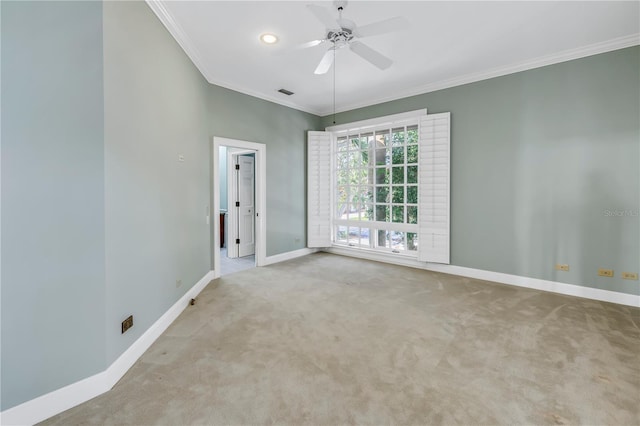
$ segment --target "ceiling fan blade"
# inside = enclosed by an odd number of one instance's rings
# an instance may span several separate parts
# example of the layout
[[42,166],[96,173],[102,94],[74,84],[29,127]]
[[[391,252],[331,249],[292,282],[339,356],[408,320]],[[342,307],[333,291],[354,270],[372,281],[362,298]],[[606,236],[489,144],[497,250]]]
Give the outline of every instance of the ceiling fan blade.
[[325,74],[329,69],[333,63],[334,59],[335,52],[335,48],[332,47],[325,53],[313,74]]
[[318,39],[320,40],[315,40],[296,46],[295,49],[304,49],[317,46],[327,41],[329,41],[325,39]]
[[365,37],[377,35],[401,30],[407,28],[409,25],[408,21],[402,17],[396,17],[359,27],[357,27],[355,31],[358,37]]
[[322,22],[326,29],[339,29],[340,26],[337,20],[332,15],[329,10],[323,7],[311,4],[307,5],[308,8],[320,22]]
[[352,41],[349,46],[352,51],[378,68],[384,70],[388,68],[392,65],[393,61],[380,53],[359,41]]

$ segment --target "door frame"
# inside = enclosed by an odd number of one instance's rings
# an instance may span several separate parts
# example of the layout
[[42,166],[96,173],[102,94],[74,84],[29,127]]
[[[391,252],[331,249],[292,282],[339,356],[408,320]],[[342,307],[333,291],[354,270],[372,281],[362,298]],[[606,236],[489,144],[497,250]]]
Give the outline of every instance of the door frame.
[[[234,244],[228,244],[228,242],[238,238],[238,225],[237,221],[239,209],[234,205],[238,190],[237,173],[235,169],[235,165],[238,160],[238,156],[250,154],[254,154],[254,162],[256,150],[239,149],[227,146],[227,156],[226,160],[227,164],[227,223],[225,224],[228,232],[225,232],[225,238],[227,242],[227,256],[231,258],[239,258],[239,247]],[[255,184],[256,178],[254,168],[254,194],[256,190]],[[254,218],[254,228],[255,226],[255,216]],[[254,230],[254,240],[255,238],[255,228]]]
[[265,144],[213,136],[213,143],[213,210],[214,217],[212,229],[213,233],[213,265],[214,279],[221,276],[220,267],[221,263],[220,254],[220,221],[218,220],[220,212],[220,185],[219,150],[221,146],[255,151],[255,243],[255,252],[256,266],[264,266],[266,258],[266,149]]

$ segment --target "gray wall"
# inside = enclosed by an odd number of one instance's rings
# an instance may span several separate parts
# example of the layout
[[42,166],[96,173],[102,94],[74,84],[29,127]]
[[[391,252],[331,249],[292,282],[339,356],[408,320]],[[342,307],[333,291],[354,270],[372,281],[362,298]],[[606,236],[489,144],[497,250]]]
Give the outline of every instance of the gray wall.
[[306,131],[320,128],[321,121],[319,117],[236,92],[212,84],[209,88],[210,104],[210,130],[212,135],[266,144],[267,158],[267,255],[273,255],[299,249],[306,247]]
[[[575,284],[633,294],[640,294],[638,281],[621,280],[620,272],[640,272],[640,177],[638,165],[640,157],[640,46],[612,52],[337,114],[338,124],[427,107],[430,113],[451,111],[452,115],[451,204],[451,263],[456,265]],[[597,277],[598,267],[615,269],[615,278]],[[570,272],[554,271],[555,263],[570,263]],[[332,125],[332,116],[323,117],[324,126]],[[615,210],[628,212],[621,216],[611,216]]]
[[2,2],[2,101],[2,179],[1,374],[1,410],[5,409],[94,374],[105,369],[104,158],[103,122],[102,5],[98,2]]
[[[211,142],[208,132],[208,84],[171,36],[144,2],[104,2],[105,165],[107,329],[107,363],[111,363],[158,319],[181,296],[210,270],[210,239],[206,215],[210,199],[210,170]],[[134,327],[123,336],[120,332],[120,323],[130,314],[134,314]],[[178,161],[178,154],[184,155],[184,162]],[[182,286],[177,287],[176,280],[182,280]]]

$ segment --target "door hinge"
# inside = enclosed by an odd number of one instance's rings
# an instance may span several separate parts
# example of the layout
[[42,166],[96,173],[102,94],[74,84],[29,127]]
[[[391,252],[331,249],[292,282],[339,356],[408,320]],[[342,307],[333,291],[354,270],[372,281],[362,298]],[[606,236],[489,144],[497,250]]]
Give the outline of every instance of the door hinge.
[[238,164],[236,164],[235,167],[236,170],[239,170],[240,169],[240,165]]
[[236,244],[240,244],[240,239],[236,239]]
[[238,201],[237,200],[235,204],[237,208],[238,207],[240,206],[240,202]]

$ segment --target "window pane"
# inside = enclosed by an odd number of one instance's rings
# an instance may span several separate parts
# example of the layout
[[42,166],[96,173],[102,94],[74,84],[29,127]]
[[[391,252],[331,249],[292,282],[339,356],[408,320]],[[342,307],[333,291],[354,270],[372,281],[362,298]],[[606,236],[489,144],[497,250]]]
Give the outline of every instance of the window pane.
[[347,227],[345,226],[339,226],[337,227],[336,238],[336,242],[345,243],[347,243]]
[[402,186],[394,186],[392,189],[392,202],[395,203],[404,203],[404,187]]
[[403,232],[400,232],[393,231],[389,232],[389,237],[391,241],[391,248],[394,250],[400,251],[404,251],[405,249],[405,237]]
[[404,183],[404,167],[393,167],[392,172],[392,183],[395,184],[400,184]]
[[349,146],[351,150],[357,150],[361,149],[359,147],[360,143],[358,135],[353,135],[349,136],[350,143]]
[[417,144],[418,142],[418,127],[419,126],[416,125],[412,126],[407,126],[407,144]]
[[388,168],[384,167],[386,168],[376,168],[376,172],[375,181],[376,184],[388,184],[389,182],[389,177],[390,173]]
[[392,222],[399,223],[404,223],[404,206],[392,206]]
[[354,216],[354,211],[356,212],[355,214],[356,220],[357,218],[357,210],[355,210],[356,208],[353,203],[348,203],[347,205],[346,214],[341,218],[346,220],[348,219],[352,219]]
[[378,230],[377,233],[377,238],[376,245],[377,247],[388,248],[390,247],[390,242],[388,238],[388,233],[384,230]]
[[339,152],[346,151],[348,148],[348,141],[346,137],[339,137],[337,141],[338,150]]
[[363,151],[361,151],[361,158],[363,165],[363,167],[367,167],[370,165],[369,162],[369,151],[367,150]]
[[407,206],[407,223],[410,224],[417,224],[418,222],[418,207],[416,206]]
[[375,136],[376,146],[377,148],[386,147],[389,145],[389,132],[388,130],[386,131],[382,131],[376,132]]
[[349,233],[348,240],[349,244],[359,245],[359,228],[357,227],[349,227]]
[[356,202],[362,204],[366,203],[370,203],[373,201],[373,197],[372,188],[368,186],[361,186],[354,189],[354,193],[352,197],[352,202]]
[[416,186],[408,186],[407,189],[407,203],[411,203],[416,204],[418,203],[418,187]]
[[389,188],[385,186],[381,187],[376,187],[376,198],[375,202],[378,203],[385,203],[389,202]]
[[405,147],[402,146],[398,147],[393,147],[392,152],[392,163],[395,164],[404,164],[404,148]]
[[373,205],[371,204],[364,204],[361,210],[361,221],[368,221],[373,220]]
[[375,209],[376,216],[375,219],[377,221],[384,222],[388,222],[390,221],[389,212],[389,207],[386,205],[376,204]]
[[339,169],[343,169],[347,167],[348,167],[349,161],[348,153],[346,152],[338,152],[336,158],[336,167]]
[[362,153],[361,151],[352,151],[350,152],[349,161],[349,166],[352,168],[359,168],[366,167],[368,164],[365,162],[363,162]]
[[340,186],[337,188],[336,209],[336,213],[337,217],[342,218],[346,212],[348,207],[347,205],[348,193],[348,188],[344,186]]
[[404,128],[396,128],[392,130],[392,145],[395,146],[400,146],[404,145],[404,141],[405,137]]
[[373,141],[372,134],[362,134],[364,135],[360,135],[359,144],[360,149],[365,151],[369,149],[370,143],[371,142]]
[[360,228],[360,245],[363,246],[369,246],[369,238],[370,232],[369,228]]
[[369,169],[357,169],[352,172],[352,178],[353,178],[351,183],[354,185],[363,185],[368,184],[368,179]]
[[412,145],[407,147],[407,163],[418,163],[418,145]]
[[337,184],[340,185],[345,185],[349,183],[349,173],[348,169],[341,169],[337,171]]
[[380,148],[375,150],[375,164],[378,165],[384,165],[389,164],[389,158],[388,149],[386,148]]
[[418,166],[407,166],[407,183],[418,183]]
[[407,233],[406,236],[407,250],[410,251],[417,251],[418,245],[418,237],[417,233]]

